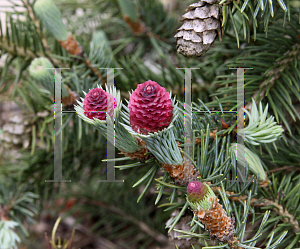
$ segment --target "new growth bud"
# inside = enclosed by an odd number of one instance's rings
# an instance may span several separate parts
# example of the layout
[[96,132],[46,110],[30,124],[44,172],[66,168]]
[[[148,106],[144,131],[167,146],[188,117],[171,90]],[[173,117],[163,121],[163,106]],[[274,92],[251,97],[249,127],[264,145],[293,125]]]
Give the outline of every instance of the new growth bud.
[[[30,75],[40,84],[50,92],[53,97],[54,95],[54,84],[55,80],[54,75],[54,69],[49,69],[54,67],[52,64],[49,60],[49,59],[42,57],[38,57],[40,58],[35,58],[31,63],[29,70]],[[62,97],[65,97],[69,95],[68,91],[65,85],[63,83],[62,88]]]
[[200,181],[193,181],[188,184],[187,189],[187,200],[193,210],[202,210],[211,209],[213,205],[214,201],[216,197],[212,190],[211,189],[207,184],[199,182]]
[[67,40],[68,36],[68,32],[62,20],[61,12],[60,11],[52,0],[37,0],[34,5],[34,10],[37,15],[41,20],[44,26],[46,26],[53,36],[58,40],[64,41]]

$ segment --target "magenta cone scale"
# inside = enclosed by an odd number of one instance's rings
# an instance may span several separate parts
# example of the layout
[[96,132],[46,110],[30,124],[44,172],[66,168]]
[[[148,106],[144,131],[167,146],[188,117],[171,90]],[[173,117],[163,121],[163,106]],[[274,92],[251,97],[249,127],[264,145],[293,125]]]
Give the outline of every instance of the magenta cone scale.
[[208,187],[200,182],[198,181],[192,181],[194,182],[190,182],[187,187],[187,196],[189,201],[192,202],[198,202],[203,200],[208,193]]
[[[108,113],[110,117],[113,117],[114,109],[117,105],[116,101],[112,95],[104,91],[103,89],[99,88],[95,88],[91,90],[86,95],[84,100],[83,103],[84,115],[91,119],[96,118],[102,120],[106,120],[106,112],[108,109]],[[114,105],[113,108],[108,107],[108,101]]]
[[172,111],[173,111],[172,101],[169,97],[169,93],[162,87],[157,83],[153,81],[149,80],[142,84],[139,84],[136,89],[131,95],[128,107],[130,111],[130,122],[133,130],[138,133],[146,135],[150,132],[151,133],[160,131],[168,127],[171,121],[173,115]]

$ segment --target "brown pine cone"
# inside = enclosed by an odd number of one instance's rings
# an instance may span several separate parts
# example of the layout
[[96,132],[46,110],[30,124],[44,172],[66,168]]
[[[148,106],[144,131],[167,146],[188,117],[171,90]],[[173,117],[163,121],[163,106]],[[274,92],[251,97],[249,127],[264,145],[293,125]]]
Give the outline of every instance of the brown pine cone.
[[184,24],[177,30],[177,34],[175,36],[177,39],[177,52],[182,54],[187,57],[200,56],[204,55],[206,51],[208,51],[215,40],[218,33],[221,38],[219,7],[213,4],[217,2],[215,0],[203,0],[196,3],[190,5],[186,10],[187,13],[183,15]]
[[228,217],[225,212],[225,211],[222,206],[218,203],[220,199],[216,198],[213,205],[213,208],[209,209],[204,212],[205,211],[195,211],[194,213],[198,216],[199,220],[203,223],[208,231],[209,231],[210,237],[213,240],[217,239],[218,241],[226,243],[231,240],[234,235],[234,227],[235,221],[234,217]]
[[208,230],[211,240],[217,240],[224,243],[228,243],[230,248],[239,249],[241,248],[234,243],[238,242],[238,241],[234,234],[235,222],[234,216],[228,217],[223,207],[219,204],[219,200],[214,193],[210,187],[206,184],[198,181],[193,181],[195,182],[190,182],[187,188],[187,200],[194,213],[198,218],[205,226],[205,229]]

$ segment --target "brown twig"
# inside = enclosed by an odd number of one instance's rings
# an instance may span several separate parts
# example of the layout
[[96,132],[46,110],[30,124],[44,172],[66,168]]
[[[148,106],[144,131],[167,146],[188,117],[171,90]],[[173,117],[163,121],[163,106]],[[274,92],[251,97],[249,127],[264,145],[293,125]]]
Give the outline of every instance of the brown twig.
[[[91,62],[88,58],[84,51],[83,47],[79,44],[73,36],[72,33],[69,33],[67,39],[63,41],[59,40],[57,40],[62,47],[71,55],[74,55],[83,58],[84,60],[85,65],[102,81],[103,85],[103,87],[106,82],[106,81],[103,77],[103,76],[98,69],[92,66]],[[75,61],[78,61],[76,58]]]
[[[216,134],[218,130],[217,129],[215,130],[211,132],[210,132],[209,136],[213,138],[211,139],[215,139],[216,138]],[[201,139],[199,138],[195,138],[195,142],[196,144],[200,144],[201,143]],[[219,136],[224,136],[224,134],[220,134]],[[206,133],[203,135],[206,136]]]
[[[293,215],[289,213],[286,209],[284,210],[282,206],[276,202],[269,200],[268,201],[267,199],[263,201],[265,207],[266,206],[274,206],[273,211],[279,215],[285,217],[283,218],[284,222],[289,223],[293,225],[293,229],[294,233],[299,233],[300,231],[298,220],[294,219]],[[276,201],[278,201],[277,199]]]
[[106,82],[106,81],[103,77],[103,76],[100,72],[99,70],[94,67],[92,67],[91,62],[86,56],[85,59],[85,65],[96,75],[97,75],[98,78],[101,79],[101,80],[103,84],[104,87],[104,85]]
[[143,34],[147,32],[147,28],[145,24],[145,23],[138,19],[138,20],[134,22],[134,21],[131,20],[129,16],[125,15],[123,17],[124,20],[128,25],[134,34],[137,35]]
[[[280,216],[284,216],[283,220],[285,221],[283,222],[289,223],[293,225],[293,231],[296,233],[300,232],[300,230],[298,222],[296,219],[294,219],[293,215],[288,212],[288,211],[283,209],[283,207],[278,203],[277,199],[276,202],[266,199],[259,203],[254,203],[259,201],[259,200],[255,198],[251,198],[250,205],[256,207],[261,207],[274,206],[273,211]],[[242,202],[248,199],[248,196],[241,195],[239,196],[232,196],[234,195],[238,195],[234,192],[226,191],[225,193],[229,195],[228,198],[229,199],[233,201],[239,202],[242,201]],[[216,195],[220,195],[219,191],[223,190],[219,187],[211,187],[211,188]],[[206,183],[209,185],[212,183],[208,182]]]
[[[50,48],[45,37],[45,36],[42,31],[41,31],[39,22],[35,17],[32,9],[28,2],[28,0],[22,0],[24,4],[28,10],[29,15],[33,22],[36,27],[37,31],[40,36],[42,40],[42,43],[45,49],[45,54],[50,61],[54,64],[53,58],[49,55],[50,51]],[[104,85],[106,82],[99,70],[91,66],[91,63],[89,59],[85,56],[84,57],[86,66],[91,69],[92,72],[97,75],[98,78],[100,78]],[[72,43],[76,42],[72,35],[70,33],[68,39],[68,40],[75,41]],[[81,46],[77,46],[78,49],[82,49],[82,47]],[[67,50],[69,53],[71,52]]]
[[300,167],[292,166],[286,166],[278,168],[274,169],[268,171],[271,173],[272,173],[283,170],[290,171],[296,171],[294,170],[299,171],[300,169]]
[[138,35],[137,36],[145,34],[149,37],[153,37],[160,40],[165,41],[166,39],[159,36],[160,35],[155,34],[150,31],[149,27],[145,26],[147,25],[139,19],[137,21],[133,22],[130,18],[129,16],[125,15],[124,14],[123,18],[130,28],[134,35]]
[[[26,51],[21,47],[15,46],[12,44],[9,45],[6,41],[0,41],[0,49],[3,50],[4,50],[13,55],[18,56],[25,58],[28,58],[32,60],[38,57],[42,57],[46,56],[44,54],[39,52],[35,53],[34,53],[30,50],[27,47]],[[56,66],[60,67],[64,67],[63,65],[59,60],[52,58],[52,63]]]
[[7,207],[3,206],[0,205],[0,220],[9,220],[9,212],[8,214],[9,209]]

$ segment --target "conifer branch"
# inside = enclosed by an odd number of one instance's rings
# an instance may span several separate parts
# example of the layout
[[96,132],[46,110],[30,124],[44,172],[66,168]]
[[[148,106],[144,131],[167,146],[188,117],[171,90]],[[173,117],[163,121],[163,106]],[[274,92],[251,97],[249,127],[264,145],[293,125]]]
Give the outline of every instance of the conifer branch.
[[[300,44],[297,43],[291,47],[293,48],[291,51],[289,50],[284,53],[285,57],[279,60],[274,64],[278,66],[265,73],[267,77],[268,75],[268,79],[264,80],[259,86],[258,90],[256,90],[252,98],[255,100],[259,93],[261,102],[264,98],[268,88],[272,88],[276,81],[276,80],[280,78],[282,70],[283,71],[287,66],[288,68],[288,63],[293,62],[296,57],[299,61],[300,59]],[[246,109],[250,110],[252,106],[252,100],[246,104],[245,109]],[[270,78],[272,75],[272,77],[269,81],[269,76]],[[265,88],[262,90],[261,92],[261,88]],[[257,104],[258,100],[256,100]],[[246,117],[247,121],[248,117]]]
[[85,64],[100,80],[101,78],[101,80],[103,84],[103,88],[105,85],[106,81],[100,71],[91,65],[91,61],[86,57],[85,58]]
[[[274,201],[268,199],[264,199],[264,200],[258,204],[259,200],[255,198],[251,198],[251,200],[250,205],[254,207],[261,207],[274,206],[273,211],[280,216],[284,216],[283,220],[285,222],[293,225],[293,229],[294,233],[296,233],[300,232],[300,230],[298,222],[288,211],[283,209],[283,206],[278,203],[278,199],[277,198],[275,203]],[[243,195],[237,196],[233,196],[238,194],[237,193],[229,191],[224,192],[228,195],[228,199],[229,199],[236,202],[243,202],[247,200],[249,196]],[[211,188],[216,195],[220,195],[220,191],[222,191],[221,187],[211,187]],[[207,182],[208,185],[212,184],[210,183],[212,182]]]
[[[9,54],[25,58],[29,58],[28,57],[32,60],[39,57],[44,57],[44,54],[39,52],[35,53],[27,48],[26,51],[25,51],[23,47],[19,47],[12,44],[11,45],[9,44],[5,41],[0,41],[0,49],[2,49],[8,52]],[[58,60],[54,58],[52,58],[53,62],[54,65],[60,67],[64,67],[62,63]]]
[[47,56],[50,60],[52,59],[49,55],[48,57],[48,53],[50,53],[50,48],[44,34],[42,33],[39,22],[35,17],[35,16],[31,7],[28,2],[28,0],[22,0],[24,4],[28,11],[30,17],[36,27],[36,29],[41,38],[43,46],[44,46],[45,50],[45,52]]
[[300,171],[300,167],[298,166],[299,167],[295,166],[283,166],[285,167],[281,167],[274,169],[268,171],[271,173],[277,172],[283,170],[290,172],[296,171]]
[[299,233],[300,231],[299,225],[298,221],[294,218],[292,214],[291,214],[278,203],[278,199],[276,199],[276,202],[267,199],[263,201],[264,206],[274,206],[273,211],[280,216],[281,216],[285,217],[283,218],[284,222],[289,223],[293,225],[293,229],[294,233]]

